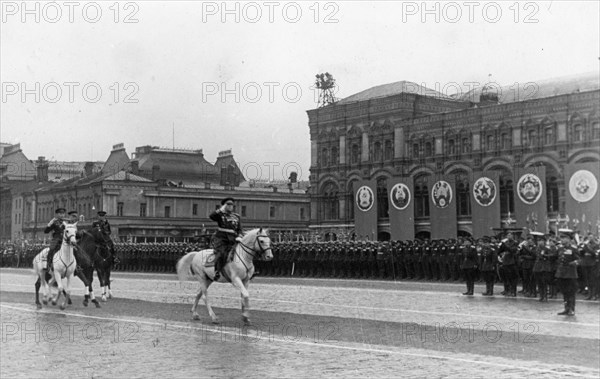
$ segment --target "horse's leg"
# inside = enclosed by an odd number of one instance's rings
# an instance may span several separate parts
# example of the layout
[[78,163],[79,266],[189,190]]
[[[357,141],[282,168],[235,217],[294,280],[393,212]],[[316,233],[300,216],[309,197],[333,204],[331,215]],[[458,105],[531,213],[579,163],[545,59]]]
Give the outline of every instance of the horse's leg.
[[39,276],[37,280],[35,283],[35,300],[37,308],[37,309],[41,309],[42,307],[42,306],[39,300],[39,292],[41,285],[41,280]]
[[199,320],[200,319],[200,315],[198,314],[197,309],[199,301],[203,294],[203,292],[202,285],[197,295],[196,296],[195,301],[193,305],[191,310],[193,319],[195,320]]
[[57,269],[55,265],[54,272],[54,278],[56,282],[58,287],[58,291],[56,295],[52,300],[52,305],[56,305],[64,288],[63,285],[61,276]]
[[104,269],[102,268],[97,268],[96,270],[98,279],[100,283],[101,288],[102,296],[101,298],[103,302],[107,302],[107,295],[106,290],[107,292],[107,286],[106,286]]
[[71,272],[72,273],[67,272],[66,277],[66,286],[63,290],[64,296],[65,297],[63,302],[60,307],[61,310],[65,310],[66,306],[70,299],[70,283],[72,276],[73,278],[73,273]]
[[89,303],[90,293],[90,287],[88,286],[83,286],[85,287],[84,296],[83,304],[86,308],[87,307]]
[[209,301],[208,297],[208,293],[207,290],[210,285],[210,282],[207,283],[208,277],[205,276],[205,278],[202,278],[200,281],[201,286],[200,293],[204,292],[204,302],[208,312],[214,324],[218,324],[219,320],[212,308]]
[[111,273],[111,269],[110,265],[109,265],[106,270],[106,275],[105,279],[108,289],[108,297],[109,299],[113,298],[113,296],[111,290],[111,281],[110,277]]
[[241,294],[242,314],[242,319],[245,325],[250,325],[249,314],[250,305],[249,302],[249,293],[247,289],[248,282],[244,283],[239,277],[234,277],[236,278],[232,278],[232,284],[239,290]]

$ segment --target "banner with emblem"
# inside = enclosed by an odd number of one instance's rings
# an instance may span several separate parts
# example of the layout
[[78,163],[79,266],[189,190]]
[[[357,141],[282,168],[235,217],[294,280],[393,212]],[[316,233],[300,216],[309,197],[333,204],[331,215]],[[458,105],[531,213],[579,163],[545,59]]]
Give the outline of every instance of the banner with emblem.
[[391,240],[414,240],[414,213],[413,182],[412,178],[408,177],[394,178],[388,180],[389,217],[390,224]]
[[355,231],[358,240],[377,240],[377,206],[376,185],[376,181],[370,181],[360,180],[355,186],[356,190],[354,194],[354,199]]
[[[544,166],[535,166],[537,167],[516,168],[513,175],[514,189],[515,224],[509,226],[521,228],[526,227],[532,229],[532,225],[539,232],[547,233],[545,220],[547,215],[546,179]],[[508,226],[505,222],[503,225]]]
[[568,164],[564,166],[565,182],[565,210],[571,222],[570,227],[578,230],[580,234],[592,232],[597,235],[600,230],[600,195],[598,187],[600,168],[600,162],[585,162],[587,163]]
[[430,210],[431,230],[431,239],[440,239],[457,238],[457,233],[456,200],[455,183],[454,177],[429,176],[428,181]]
[[471,200],[472,226],[474,238],[480,238],[484,236],[488,236],[494,234],[491,228],[499,228],[501,224],[499,189],[499,173],[495,171],[485,171],[487,172],[475,171],[473,178],[471,192],[470,196]]

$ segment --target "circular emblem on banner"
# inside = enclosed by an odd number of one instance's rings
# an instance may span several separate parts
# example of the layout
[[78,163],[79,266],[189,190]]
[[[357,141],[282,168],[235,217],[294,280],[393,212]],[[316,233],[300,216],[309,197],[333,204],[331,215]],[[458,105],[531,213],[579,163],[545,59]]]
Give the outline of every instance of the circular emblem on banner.
[[587,170],[579,170],[570,177],[569,183],[569,191],[571,195],[576,201],[581,202],[586,202],[592,199],[596,194],[598,185],[597,180],[591,172]]
[[392,204],[396,209],[401,210],[406,209],[409,204],[411,200],[411,193],[409,189],[406,185],[402,183],[398,183],[391,188],[390,195],[390,199]]
[[522,202],[526,204],[531,205],[537,202],[540,198],[542,194],[542,185],[541,181],[537,175],[531,174],[524,174],[519,180],[517,184],[517,193]]
[[473,186],[473,195],[477,203],[482,206],[486,207],[490,205],[494,202],[497,193],[496,188],[494,181],[487,177],[481,177],[477,179]]
[[431,194],[432,196],[432,200],[435,206],[439,208],[445,208],[449,205],[452,200],[452,189],[449,183],[445,181],[439,181],[434,184]]
[[356,203],[358,207],[361,211],[369,211],[374,203],[374,195],[372,190],[367,186],[363,186],[358,189],[356,196]]

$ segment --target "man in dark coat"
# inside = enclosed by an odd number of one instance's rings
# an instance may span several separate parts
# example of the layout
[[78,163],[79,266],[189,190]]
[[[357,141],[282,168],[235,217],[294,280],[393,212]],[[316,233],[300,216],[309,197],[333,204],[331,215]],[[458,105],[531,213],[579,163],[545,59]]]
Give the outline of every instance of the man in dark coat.
[[480,269],[484,281],[486,285],[486,291],[481,295],[488,296],[493,296],[494,285],[498,261],[498,257],[496,247],[491,244],[489,237],[482,238],[480,246],[478,247],[480,260]]
[[579,263],[579,255],[577,247],[573,245],[571,239],[574,231],[567,229],[559,229],[559,234],[561,242],[558,248],[558,264],[555,276],[557,278],[557,282],[559,289],[563,295],[564,303],[564,311],[557,313],[560,315],[575,316],[575,303],[577,288],[577,266]]
[[45,234],[52,232],[52,238],[49,249],[47,257],[47,271],[53,271],[53,262],[52,262],[54,254],[60,249],[62,242],[63,235],[65,228],[64,223],[66,220],[66,208],[58,208],[55,212],[55,216],[47,225],[44,231]]
[[117,264],[120,262],[116,256],[114,244],[110,236],[111,234],[111,229],[110,224],[106,218],[106,211],[98,211],[97,213],[98,219],[92,223],[92,228],[97,228],[101,232],[107,247],[111,254],[111,259],[113,264]]
[[233,212],[235,201],[231,196],[221,201],[221,207],[210,214],[209,218],[217,223],[218,227],[212,239],[215,255],[215,273],[214,282],[220,278],[221,271],[227,262],[228,254],[235,245],[236,241],[241,241],[242,232],[240,216]]

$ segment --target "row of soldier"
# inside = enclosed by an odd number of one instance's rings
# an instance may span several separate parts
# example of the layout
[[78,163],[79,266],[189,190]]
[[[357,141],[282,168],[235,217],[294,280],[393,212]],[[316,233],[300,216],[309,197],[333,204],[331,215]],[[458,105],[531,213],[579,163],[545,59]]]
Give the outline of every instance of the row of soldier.
[[[536,254],[535,247],[537,243],[534,233],[525,238],[514,241],[514,254],[506,254],[501,249],[504,244],[501,237],[487,237],[475,241],[469,238],[430,241],[354,242],[286,242],[273,244],[274,260],[270,262],[255,262],[260,275],[275,276],[388,279],[395,280],[460,281],[471,283],[480,280],[488,282],[503,282],[506,286],[504,294],[508,296],[517,296],[517,282],[523,284],[520,292],[527,296],[537,296],[541,291],[540,285],[547,285],[551,297],[556,294],[553,275],[557,267],[557,257],[551,253],[542,261]],[[124,271],[173,272],[177,260],[186,253],[208,247],[202,244],[173,243],[115,243],[115,250],[121,261],[114,269]],[[577,248],[582,251],[581,263],[578,267],[578,289],[589,298],[598,297],[600,267],[597,238],[588,234]],[[2,245],[1,266],[29,265],[34,256],[46,246],[38,243],[15,246],[8,244]],[[542,244],[552,251],[561,244],[552,238],[544,238]],[[538,279],[543,276],[548,277],[543,282]],[[469,283],[467,293],[473,292]],[[490,293],[490,288],[486,287],[485,293]]]

